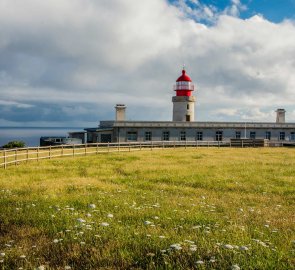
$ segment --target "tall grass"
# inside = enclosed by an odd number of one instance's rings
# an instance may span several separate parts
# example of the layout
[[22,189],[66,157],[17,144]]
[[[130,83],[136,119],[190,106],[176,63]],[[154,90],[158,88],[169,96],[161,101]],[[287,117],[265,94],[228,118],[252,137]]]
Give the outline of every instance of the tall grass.
[[291,269],[295,267],[295,152],[291,149],[276,148],[244,149],[179,149],[173,150],[120,153],[33,162],[1,171],[0,180],[0,269],[43,269],[115,269],[239,269]]

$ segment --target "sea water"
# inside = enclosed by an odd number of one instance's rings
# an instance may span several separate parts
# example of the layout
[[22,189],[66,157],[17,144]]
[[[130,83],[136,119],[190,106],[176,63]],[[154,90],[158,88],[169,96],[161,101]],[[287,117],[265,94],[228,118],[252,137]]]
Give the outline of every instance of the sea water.
[[15,141],[13,140],[21,141],[25,142],[26,146],[39,146],[40,142],[40,137],[45,136],[55,136],[66,137],[68,136],[68,132],[77,131],[83,131],[83,128],[73,127],[63,128],[65,127],[59,128],[61,127],[0,127],[0,147],[10,141]]

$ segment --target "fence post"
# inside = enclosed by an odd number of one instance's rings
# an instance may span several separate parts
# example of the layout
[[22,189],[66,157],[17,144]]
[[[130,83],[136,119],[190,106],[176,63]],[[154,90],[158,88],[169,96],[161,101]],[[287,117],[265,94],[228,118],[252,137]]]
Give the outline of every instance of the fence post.
[[140,150],[142,150],[142,145],[140,141]]
[[8,168],[7,167],[7,163],[6,150],[4,150],[4,169]]
[[107,146],[108,148],[108,152],[110,152],[110,146],[109,141]]
[[51,144],[49,147],[49,159],[51,159]]
[[85,157],[87,154],[87,143],[85,143]]
[[187,147],[187,141],[185,141],[185,150]]
[[39,161],[39,145],[37,148],[37,161]]
[[218,148],[220,148],[220,141],[218,141]]
[[62,144],[62,154],[61,154],[63,158],[64,154],[64,146]]
[[15,155],[14,163],[16,167],[17,164],[17,155],[18,151],[19,150],[15,149],[15,154],[14,157]]
[[151,152],[153,149],[153,142],[151,142]]
[[98,154],[98,141],[96,144],[96,154]]
[[75,155],[75,145],[73,143],[73,158]]
[[129,153],[131,150],[130,145],[130,141],[129,144]]
[[27,147],[26,158],[28,160],[26,160],[28,163],[29,155],[29,149]]
[[242,144],[242,149],[244,147],[243,143],[243,139],[241,142]]

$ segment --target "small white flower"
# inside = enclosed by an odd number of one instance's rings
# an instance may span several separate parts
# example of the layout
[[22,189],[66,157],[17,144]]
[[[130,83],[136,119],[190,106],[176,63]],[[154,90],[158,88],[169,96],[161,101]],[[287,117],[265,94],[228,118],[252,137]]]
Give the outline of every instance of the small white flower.
[[146,220],[148,221],[144,221],[144,224],[147,225],[151,225],[152,223],[153,222]]
[[193,252],[197,251],[197,246],[195,245],[191,245],[189,249],[192,253]]
[[89,208],[94,209],[96,208],[96,205],[94,204],[89,204]]
[[66,270],[70,270],[71,268],[71,266],[67,266],[69,265],[65,266],[64,270],[65,269]]
[[242,251],[246,251],[250,249],[246,246],[240,246],[240,248],[238,248]]
[[4,257],[5,255],[4,251],[3,253],[2,251],[0,254],[0,257]]
[[224,245],[224,248],[227,249],[233,249],[235,247],[231,246],[233,245],[228,244]]
[[87,217],[91,217],[92,215],[89,213],[86,214]]
[[177,243],[175,244],[170,245],[170,248],[174,250],[181,250],[182,248],[180,244]]
[[42,264],[41,266],[37,267],[37,270],[45,270],[45,268]]
[[159,236],[160,239],[164,239],[166,237],[162,235]]
[[25,259],[27,257],[25,255],[21,255],[20,257],[21,259]]
[[105,222],[100,223],[100,225],[104,227],[110,226],[109,225],[109,223]]
[[231,270],[240,270],[240,267],[236,264],[234,265],[232,265]]
[[0,259],[0,263],[3,263],[4,262],[3,258],[1,261]]
[[53,242],[54,243],[58,243],[60,241],[58,239],[54,239]]
[[200,264],[204,264],[204,261],[200,260],[199,260],[195,263]]
[[109,218],[113,218],[114,217],[113,214],[110,213],[106,216]]
[[85,223],[87,221],[83,220],[85,219],[79,218],[76,220],[80,223]]

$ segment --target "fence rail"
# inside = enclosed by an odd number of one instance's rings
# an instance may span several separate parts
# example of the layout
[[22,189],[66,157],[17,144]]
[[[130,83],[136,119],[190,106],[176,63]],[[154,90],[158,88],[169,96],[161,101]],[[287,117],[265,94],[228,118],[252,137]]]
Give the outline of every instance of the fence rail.
[[71,157],[101,153],[120,152],[128,151],[149,150],[167,148],[186,147],[221,147],[230,146],[230,142],[214,141],[181,141],[183,142],[175,141],[151,141],[149,142],[133,142],[111,143],[92,143],[82,144],[64,145],[40,147],[32,147],[4,150],[0,151],[0,167],[5,169],[10,165],[17,165],[23,162],[33,161],[33,160],[37,161],[45,159],[50,159],[60,157]]

